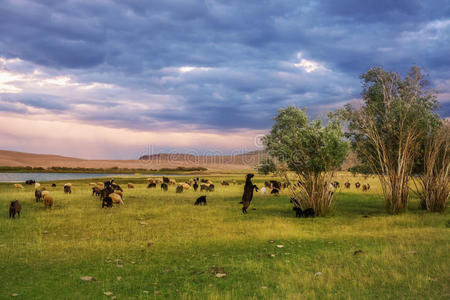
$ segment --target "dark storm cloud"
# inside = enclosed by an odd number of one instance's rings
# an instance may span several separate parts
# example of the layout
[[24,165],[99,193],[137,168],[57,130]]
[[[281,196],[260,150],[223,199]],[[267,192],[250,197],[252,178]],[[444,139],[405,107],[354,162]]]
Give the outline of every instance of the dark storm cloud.
[[[161,126],[232,130],[243,128],[266,129],[271,125],[273,115],[280,106],[295,104],[301,107],[308,106],[312,114],[325,113],[324,109],[359,97],[361,89],[359,75],[372,66],[381,65],[387,69],[404,73],[414,64],[424,67],[436,87],[450,78],[450,1],[387,0],[369,1],[348,0],[338,1],[186,1],[178,0],[150,1],[11,1],[0,1],[0,56],[20,59],[46,69],[47,73],[67,74],[82,84],[105,83],[125,89],[125,93],[105,89],[90,96],[41,94],[37,97],[31,97],[32,92],[26,90],[15,99],[25,105],[62,111],[84,121],[112,126],[146,130]],[[72,108],[79,103],[91,105],[97,109],[81,113]],[[316,69],[309,72],[304,66],[313,62]],[[440,113],[449,114],[445,104]],[[198,67],[189,70],[180,67]]]

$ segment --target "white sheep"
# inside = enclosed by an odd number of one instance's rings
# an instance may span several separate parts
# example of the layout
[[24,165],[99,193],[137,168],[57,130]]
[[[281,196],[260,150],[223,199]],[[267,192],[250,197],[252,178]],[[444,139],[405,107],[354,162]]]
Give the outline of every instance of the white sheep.
[[21,184],[14,184],[15,188],[20,189],[24,189],[23,185]]
[[261,195],[264,196],[266,193],[266,188],[264,187],[263,186],[260,190]]

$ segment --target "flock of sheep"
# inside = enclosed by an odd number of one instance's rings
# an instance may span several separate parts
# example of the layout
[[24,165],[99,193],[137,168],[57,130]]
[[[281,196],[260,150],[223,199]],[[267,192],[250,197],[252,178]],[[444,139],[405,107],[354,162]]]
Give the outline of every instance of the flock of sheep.
[[[169,185],[176,186],[176,193],[181,193],[192,188],[196,192],[200,187],[200,191],[213,192],[215,187],[213,181],[206,179],[192,178],[184,182],[177,183],[176,179],[171,179],[167,177],[160,178],[147,178],[147,189],[156,188],[159,184],[162,191],[168,191]],[[88,183],[92,191],[92,196],[98,196],[102,203],[102,208],[111,207],[115,204],[119,205],[124,205],[123,198],[123,189],[112,179],[106,182]],[[51,209],[53,205],[54,200],[49,190],[32,180],[27,180],[25,184],[34,185],[35,189],[35,201],[43,203],[46,209]],[[254,191],[258,192],[258,187],[252,183],[253,174],[247,174],[241,204],[243,204],[242,212],[245,214],[252,200]],[[289,187],[291,183],[273,180],[266,181],[260,191],[261,195],[265,195],[270,188],[270,194],[278,196],[281,190]],[[296,216],[314,217],[314,211],[311,207],[302,211],[299,204],[296,199],[291,198],[290,202],[294,204],[293,210],[296,211]],[[14,218],[17,213],[20,217],[21,206],[18,200],[13,200],[10,205],[10,218]],[[65,183],[63,189],[65,194],[72,194],[72,183]],[[206,205],[206,196],[201,196],[195,201],[194,205]],[[332,192],[341,185],[336,181],[330,184],[332,187]],[[362,190],[367,191],[371,188],[369,183],[362,185]],[[343,186],[348,189],[352,186],[349,181],[346,181]],[[14,184],[15,188],[20,189],[24,189],[23,184]],[[299,181],[291,188],[295,189],[302,185]],[[127,187],[131,189],[135,188],[134,183],[128,183]],[[229,186],[230,182],[222,181],[221,186]],[[354,186],[359,189],[361,184],[357,181]],[[231,184],[240,184],[233,180]],[[57,187],[53,182],[52,187]]]

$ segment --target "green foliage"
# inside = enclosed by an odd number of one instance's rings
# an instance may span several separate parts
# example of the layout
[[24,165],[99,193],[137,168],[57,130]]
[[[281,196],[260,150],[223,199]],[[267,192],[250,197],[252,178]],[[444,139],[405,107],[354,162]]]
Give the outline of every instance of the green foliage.
[[263,142],[270,155],[277,158],[281,163],[286,163],[290,170],[297,172],[302,172],[318,174],[320,173],[338,169],[346,157],[348,150],[348,142],[344,141],[343,136],[342,124],[335,118],[330,119],[327,125],[323,126],[321,120],[318,119],[310,122],[306,114],[306,112],[294,106],[290,106],[279,110],[277,115],[274,119],[274,124],[269,134],[263,138]]
[[357,154],[360,161],[371,169],[373,173],[378,174],[382,183],[387,209],[392,213],[397,213],[406,209],[408,198],[408,178],[411,174],[413,167],[422,162],[416,160],[420,151],[420,146],[426,133],[431,131],[440,123],[439,116],[432,111],[437,107],[435,91],[428,89],[428,83],[418,67],[412,67],[407,76],[403,79],[399,74],[385,71],[381,68],[373,68],[361,76],[363,83],[363,106],[359,109],[355,109],[348,105],[339,114],[349,121],[347,137],[350,139],[353,149]]
[[256,169],[260,174],[267,175],[270,173],[274,173],[277,171],[277,167],[273,159],[269,158],[264,158],[260,163],[256,168]]

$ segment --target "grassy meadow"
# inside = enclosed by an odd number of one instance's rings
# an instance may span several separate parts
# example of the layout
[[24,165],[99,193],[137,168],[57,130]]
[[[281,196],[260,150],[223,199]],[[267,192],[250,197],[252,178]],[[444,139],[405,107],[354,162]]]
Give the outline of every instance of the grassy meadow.
[[[57,188],[51,188],[49,183],[40,183],[49,189],[55,200],[54,208],[47,212],[41,203],[34,202],[34,187],[26,185],[24,190],[16,190],[13,184],[0,184],[0,286],[0,299],[9,299],[13,293],[24,299],[283,299],[450,299],[450,213],[428,213],[418,210],[418,201],[412,198],[408,212],[394,216],[386,214],[377,179],[340,175],[341,187],[347,178],[352,182],[371,183],[371,191],[363,192],[352,185],[351,189],[338,188],[335,211],[328,216],[312,219],[296,218],[286,189],[278,197],[256,194],[246,216],[242,214],[240,200],[244,185],[221,186],[220,181],[236,179],[243,184],[245,175],[239,174],[217,176],[207,175],[215,184],[216,190],[212,193],[188,191],[176,195],[174,185],[166,193],[158,189],[147,189],[145,178],[115,178],[124,190],[124,207],[101,209],[100,199],[91,196],[88,180],[72,181],[74,191],[70,196],[63,193],[63,182],[56,182]],[[18,199],[22,205],[22,216],[13,220],[8,219],[9,200]],[[195,198],[207,194],[207,206],[193,206]],[[256,175],[253,181],[259,186],[271,177]],[[128,190],[126,182],[133,182],[137,188]],[[92,281],[82,281],[81,276],[92,276]]]

